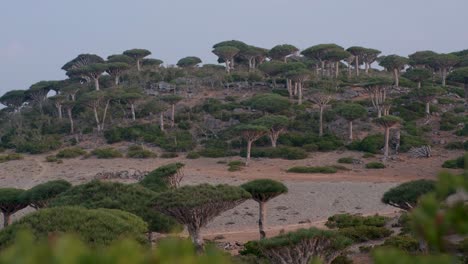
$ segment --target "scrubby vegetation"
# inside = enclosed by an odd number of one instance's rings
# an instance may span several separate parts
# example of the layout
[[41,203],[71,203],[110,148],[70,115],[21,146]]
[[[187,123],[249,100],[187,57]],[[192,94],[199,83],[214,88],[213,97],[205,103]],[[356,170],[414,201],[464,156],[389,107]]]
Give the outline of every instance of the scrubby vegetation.
[[140,158],[138,159],[147,158],[153,158],[157,157],[157,154],[147,149],[145,149],[141,146],[135,145],[134,146],[130,146],[127,151],[127,157],[132,158]]
[[329,174],[336,173],[337,171],[337,169],[331,166],[324,167],[320,167],[302,166],[298,166],[290,168],[286,171],[296,173],[325,173]]
[[367,163],[365,167],[368,169],[384,169],[386,167],[383,163],[379,162],[369,162],[371,163]]
[[70,148],[62,149],[56,154],[57,158],[75,158],[83,155],[87,153],[86,151],[78,147],[72,147]]
[[444,168],[458,169],[462,169],[465,168],[465,163],[467,158],[468,160],[468,155],[463,155],[465,156],[458,157],[457,159],[449,160],[445,161],[442,166]]
[[98,159],[109,159],[123,157],[123,154],[119,151],[113,148],[109,147],[107,148],[99,148],[92,151],[91,154],[95,155]]
[[11,154],[3,155],[0,155],[0,163],[1,163],[13,160],[19,160],[23,159],[23,155],[15,153]]

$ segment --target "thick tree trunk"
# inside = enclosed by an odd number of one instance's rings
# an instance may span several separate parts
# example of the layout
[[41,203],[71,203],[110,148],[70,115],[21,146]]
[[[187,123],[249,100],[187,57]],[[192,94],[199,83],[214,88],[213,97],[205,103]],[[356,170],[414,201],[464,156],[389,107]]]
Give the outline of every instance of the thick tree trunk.
[[95,106],[93,109],[95,118],[97,125],[97,131],[100,132],[101,130],[101,128],[98,114],[97,109]]
[[7,213],[3,213],[3,219],[4,221],[3,226],[4,228],[8,226],[11,222],[11,214]]
[[347,70],[348,74],[348,78],[350,78],[352,74],[351,67],[350,63],[349,65],[348,63],[348,69]]
[[172,104],[171,109],[171,127],[172,129],[175,125],[175,104]]
[[421,87],[421,81],[418,81],[418,83],[417,88],[420,89]]
[[70,133],[73,134],[74,132],[74,123],[72,115],[72,110],[71,108],[67,108],[67,113],[70,123]]
[[134,105],[135,104],[131,103],[131,107],[132,119],[134,122],[136,120],[135,109]]
[[264,230],[265,221],[266,209],[266,203],[264,202],[259,202],[259,222],[258,220],[259,229],[260,239],[264,239],[266,236],[266,234]]
[[397,69],[392,70],[394,71],[395,85],[397,87],[399,87],[399,70]]
[[229,60],[226,60],[225,63],[226,72],[229,74],[230,73],[230,69]]
[[286,79],[286,82],[288,83],[286,83],[289,96],[290,100],[293,96],[292,81],[290,79]]
[[103,117],[101,126],[101,130],[104,130],[105,122],[107,114],[108,109],[110,102],[110,101],[109,99],[106,103],[106,105],[104,109]]
[[430,113],[430,102],[429,101],[425,103],[425,111],[426,115],[428,115],[429,117]]
[[113,78],[115,78],[115,85],[119,85],[119,75],[117,75]]
[[355,56],[355,64],[356,76],[359,76],[359,56]]
[[62,112],[62,106],[60,103],[58,106],[57,104],[57,108],[59,119],[60,120],[62,120],[63,117]]
[[161,131],[165,131],[164,124],[164,116],[162,111],[160,114],[160,127]]
[[339,76],[339,61],[337,61],[335,65],[335,77],[338,78]]
[[301,81],[298,85],[298,105],[302,105],[302,83]]
[[447,68],[443,67],[445,68],[442,68],[442,86],[446,86],[446,80],[447,72]]
[[200,230],[197,228],[192,227],[188,226],[188,231],[196,250],[198,254],[202,254],[204,250],[204,244],[203,240],[200,235]]
[[319,114],[319,135],[320,137],[323,136],[323,109],[324,111],[323,106],[319,106],[320,113]]
[[349,121],[349,138],[352,142],[353,138],[353,121]]
[[140,59],[137,59],[136,63],[137,65],[137,71],[141,71]]
[[275,148],[277,147],[277,141],[279,137],[280,131],[270,131],[270,134],[269,135],[272,147]]
[[369,70],[370,66],[369,63],[365,62],[365,72],[367,76],[369,74]]
[[246,166],[249,165],[251,157],[251,147],[253,142],[252,140],[248,140],[247,142],[247,146],[246,161]]
[[378,118],[382,117],[382,112],[381,108],[378,108],[378,112],[377,115],[378,113]]
[[100,90],[99,82],[99,78],[94,78],[95,89],[98,91]]
[[385,162],[388,158],[389,154],[389,142],[390,128],[388,127],[386,128],[385,129],[385,137],[384,154],[384,160]]
[[321,76],[324,76],[325,68],[325,61],[321,61]]

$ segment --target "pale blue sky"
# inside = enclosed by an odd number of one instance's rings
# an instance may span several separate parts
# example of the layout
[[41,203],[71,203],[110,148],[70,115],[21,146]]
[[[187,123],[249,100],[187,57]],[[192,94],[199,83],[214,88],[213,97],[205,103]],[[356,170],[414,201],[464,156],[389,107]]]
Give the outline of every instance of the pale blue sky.
[[222,40],[237,39],[255,45],[270,48],[276,44],[291,43],[302,49],[320,43],[336,43],[345,47],[357,45],[380,49],[386,54],[395,53],[405,56],[417,50],[429,49],[440,52],[468,49],[468,0],[270,0],[125,0],[2,0],[0,12],[0,94],[13,89],[27,89],[32,83],[42,80],[64,79],[66,74],[60,69],[63,64],[80,53],[94,53],[103,57],[132,48],[146,48],[153,52],[152,57],[163,59],[167,64],[175,64],[179,58],[186,56],[200,56],[205,63],[216,63],[216,57],[210,53],[212,45]]

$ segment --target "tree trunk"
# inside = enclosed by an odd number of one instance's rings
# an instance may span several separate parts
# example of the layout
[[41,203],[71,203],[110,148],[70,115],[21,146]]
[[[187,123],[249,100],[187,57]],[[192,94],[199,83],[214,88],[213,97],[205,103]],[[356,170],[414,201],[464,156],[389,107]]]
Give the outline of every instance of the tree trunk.
[[426,115],[428,115],[429,117],[430,113],[430,102],[429,101],[425,103],[425,111]]
[[418,81],[418,83],[417,88],[420,89],[421,87],[421,81]]
[[355,56],[355,64],[356,76],[359,76],[359,56]]
[[378,113],[378,118],[382,117],[382,112],[381,108],[378,108],[378,112],[377,115]]
[[270,131],[270,134],[269,135],[272,147],[275,148],[277,147],[277,142],[280,132],[281,131]]
[[230,69],[229,60],[226,60],[225,63],[226,71],[229,75],[230,72]]
[[175,125],[175,104],[172,104],[171,109],[171,127],[172,129]]
[[118,85],[119,83],[119,75],[116,75],[115,78],[115,85]]
[[102,122],[101,126],[101,130],[104,130],[104,126],[107,114],[108,109],[110,102],[110,101],[109,99],[106,103],[105,109],[104,110]]
[[137,59],[136,64],[137,62],[137,71],[141,71],[140,60],[141,59]]
[[323,136],[323,106],[318,107],[320,108],[319,119],[319,135],[320,137]]
[[321,61],[321,76],[324,76],[325,66],[325,61]]
[[351,64],[348,64],[348,69],[347,70],[348,74],[348,78],[350,78],[352,73],[351,68]]
[[338,78],[339,76],[339,61],[337,61],[335,67],[335,77]]
[[293,97],[292,84],[290,79],[286,79],[287,84],[286,82],[286,84],[290,100]]
[[389,154],[389,139],[390,129],[391,128],[387,127],[385,129],[385,137],[384,154],[384,160],[385,162],[388,158]]
[[302,105],[302,82],[299,82],[298,87],[298,105]]
[[397,87],[399,87],[399,70],[395,68],[393,71],[394,71],[395,85]]
[[71,108],[67,108],[67,112],[70,123],[70,133],[73,134],[74,132],[74,122],[72,116],[72,110]]
[[11,223],[11,214],[7,213],[3,213],[4,219],[3,227],[5,228],[6,227]]
[[352,142],[353,138],[353,121],[349,121],[349,138]]
[[94,78],[95,89],[98,91],[100,90],[99,82],[99,78]]
[[131,108],[132,116],[132,120],[135,121],[136,120],[135,109],[134,105],[135,104],[131,103]]
[[160,114],[160,127],[161,131],[165,131],[164,124],[164,116],[162,111]]
[[447,68],[443,67],[445,68],[442,68],[442,86],[444,86],[445,88],[446,84]]
[[233,71],[235,66],[234,67],[235,63],[234,65],[234,58],[235,57],[231,58],[230,63],[230,67]]
[[365,72],[367,76],[369,74],[369,70],[370,66],[368,62],[365,62]]
[[204,250],[204,243],[200,235],[200,232],[198,228],[196,228],[188,226],[188,230],[189,234],[191,237],[192,241],[195,246],[196,251],[198,254],[202,254]]
[[63,117],[62,112],[62,105],[60,104],[58,104],[57,107],[58,112],[59,120],[62,120]]
[[265,202],[259,202],[259,222],[258,220],[259,229],[260,239],[264,239],[266,236],[266,234],[264,230],[265,218],[266,213],[266,209]]
[[251,147],[253,142],[252,140],[248,140],[247,142],[247,146],[246,161],[246,166],[249,165],[251,153]]
[[97,109],[96,107],[93,107],[94,114],[97,125],[97,131],[100,132],[101,130],[99,118],[98,114]]
[[399,152],[400,144],[401,136],[401,132],[399,128],[398,127],[396,134],[396,144],[395,151],[397,155]]

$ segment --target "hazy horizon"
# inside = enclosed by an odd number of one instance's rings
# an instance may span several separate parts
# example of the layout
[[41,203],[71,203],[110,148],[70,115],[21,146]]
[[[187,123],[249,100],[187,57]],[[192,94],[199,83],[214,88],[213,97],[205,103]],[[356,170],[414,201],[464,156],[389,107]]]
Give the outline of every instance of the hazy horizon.
[[433,50],[437,52],[450,52],[468,48],[468,36],[464,27],[468,0],[448,0],[443,2],[434,0],[393,1],[375,0],[332,1],[320,0],[316,1],[296,0],[291,1],[269,0],[249,1],[245,0],[229,1],[204,0],[195,2],[178,0],[144,1],[103,0],[99,1],[86,0],[73,2],[54,0],[35,1],[26,0],[6,3],[0,12],[0,22],[3,26],[0,44],[0,95],[9,90],[18,89],[28,89],[31,84],[43,80],[56,80],[66,78],[65,72],[60,69],[65,63],[81,53],[94,53],[104,58],[131,48],[145,48],[154,53],[149,57],[162,59],[165,64],[174,64],[181,58],[187,56],[198,56],[206,63],[216,63],[216,56],[211,53],[212,44],[225,40],[237,39],[253,45],[267,48],[286,43],[295,45],[301,49],[321,43],[334,43],[347,47],[356,45],[379,49],[385,54],[397,54],[406,56],[418,50]]

